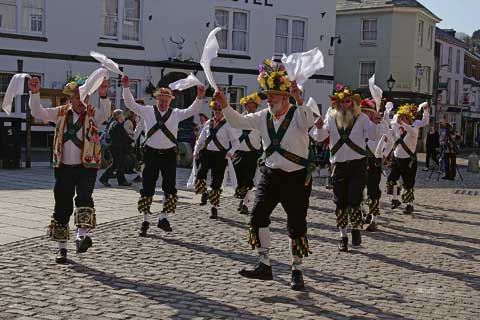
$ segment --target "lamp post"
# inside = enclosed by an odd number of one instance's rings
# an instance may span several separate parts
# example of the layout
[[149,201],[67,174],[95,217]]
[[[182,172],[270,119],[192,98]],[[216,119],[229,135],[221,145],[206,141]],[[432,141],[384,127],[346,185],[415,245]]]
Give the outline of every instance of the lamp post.
[[392,73],[389,78],[388,80],[387,78],[387,86],[389,90],[389,97],[390,101],[393,101],[392,97],[392,93],[391,93],[393,88],[394,88],[396,81],[393,77]]

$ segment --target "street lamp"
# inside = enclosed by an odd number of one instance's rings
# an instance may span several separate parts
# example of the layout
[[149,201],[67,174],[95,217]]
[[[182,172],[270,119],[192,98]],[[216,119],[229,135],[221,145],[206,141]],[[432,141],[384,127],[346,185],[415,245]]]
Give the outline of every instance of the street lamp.
[[389,94],[390,100],[394,100],[392,99],[392,95],[391,93],[393,88],[394,88],[396,81],[393,77],[392,73],[389,78],[388,80],[387,78],[387,86],[389,90]]

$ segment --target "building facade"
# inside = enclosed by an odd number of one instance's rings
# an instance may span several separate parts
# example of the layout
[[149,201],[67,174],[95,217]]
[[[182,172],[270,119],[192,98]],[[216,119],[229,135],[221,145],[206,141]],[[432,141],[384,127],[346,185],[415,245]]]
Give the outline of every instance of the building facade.
[[464,144],[468,147],[480,147],[480,55],[467,51],[466,50],[464,60],[464,76],[463,99],[463,129],[464,127],[463,138]]
[[[134,96],[153,102],[149,94],[153,86],[164,85],[187,76],[191,72],[196,74],[202,82],[206,80],[199,63],[206,37],[213,28],[219,26],[224,29],[218,34],[220,48],[219,58],[214,61],[212,69],[217,83],[225,89],[232,104],[238,105],[241,96],[259,89],[257,81],[257,66],[266,58],[294,52],[305,51],[318,46],[325,55],[325,67],[307,83],[304,90],[306,98],[311,96],[324,106],[328,105],[328,97],[333,87],[333,55],[329,55],[330,39],[335,33],[335,0],[241,0],[87,0],[83,1],[67,0],[5,0],[0,2],[0,100],[12,75],[20,70],[40,77],[44,88],[60,89],[70,75],[90,73],[99,66],[89,55],[90,50],[104,53],[118,63],[132,80]],[[110,97],[117,107],[123,107],[118,77],[111,79]],[[175,107],[185,107],[195,98],[195,89],[180,94],[175,101]],[[24,118],[28,96],[27,91],[25,96],[16,100],[14,117]],[[34,139],[34,146],[46,145],[46,139]],[[34,132],[51,131],[50,127],[33,127]],[[193,125],[191,121],[185,125],[187,129]],[[207,102],[204,111],[208,112]],[[99,99],[94,96],[93,103]]]
[[[376,82],[396,105],[406,102],[420,103],[432,99],[433,85],[434,54],[435,36],[435,25],[441,20],[416,0],[401,1],[373,0],[356,1],[350,0],[337,0],[337,22],[336,33],[341,39],[341,43],[336,46],[334,71],[335,81],[349,85],[355,90],[368,95],[368,79],[375,73]],[[388,88],[387,81],[391,77],[395,80],[393,88]]]

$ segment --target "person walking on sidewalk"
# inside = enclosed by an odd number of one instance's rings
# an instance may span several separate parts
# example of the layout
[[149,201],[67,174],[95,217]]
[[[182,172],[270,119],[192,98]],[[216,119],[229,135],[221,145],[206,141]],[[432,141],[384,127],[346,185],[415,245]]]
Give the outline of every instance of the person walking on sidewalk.
[[422,170],[425,171],[433,170],[438,167],[437,150],[439,147],[439,135],[434,126],[435,125],[431,125],[430,129],[427,135],[426,144],[426,157],[425,168]]

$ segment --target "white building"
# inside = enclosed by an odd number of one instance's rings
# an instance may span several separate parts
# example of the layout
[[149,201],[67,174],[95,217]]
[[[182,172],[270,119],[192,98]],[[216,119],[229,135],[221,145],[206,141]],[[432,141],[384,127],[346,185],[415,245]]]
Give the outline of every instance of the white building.
[[[197,76],[204,82],[205,78],[198,63],[207,34],[217,25],[225,28],[218,36],[221,47],[220,57],[213,62],[214,76],[221,87],[226,88],[232,103],[237,104],[242,95],[259,89],[257,81],[257,66],[265,58],[298,51],[304,51],[318,46],[324,54],[326,67],[305,85],[305,97],[313,96],[325,111],[333,83],[333,56],[329,55],[330,39],[335,33],[335,0],[163,0],[0,0],[0,99],[12,74],[19,70],[40,76],[44,88],[61,88],[70,74],[87,75],[99,66],[88,54],[92,50],[104,53],[118,63],[133,81],[134,91],[137,98],[148,98],[146,90],[150,83],[156,86],[159,82],[164,85],[184,77],[191,72],[198,72]],[[111,96],[116,106],[122,106],[121,91],[118,85],[118,79],[114,77],[111,81]],[[192,101],[195,95],[195,90],[181,94],[175,101],[176,106],[182,107]],[[24,118],[27,98],[17,99],[14,116]],[[33,146],[46,145],[45,140],[33,140]],[[34,127],[34,131],[43,130],[51,131],[51,128]]]

